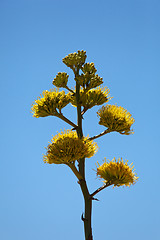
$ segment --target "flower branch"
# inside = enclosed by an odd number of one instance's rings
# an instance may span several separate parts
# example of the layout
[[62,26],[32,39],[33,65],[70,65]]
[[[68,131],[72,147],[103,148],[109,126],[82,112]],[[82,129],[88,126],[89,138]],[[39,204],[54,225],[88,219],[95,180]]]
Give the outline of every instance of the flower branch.
[[75,94],[75,92],[67,86],[64,87],[70,92],[74,94]]
[[77,129],[77,125],[75,124],[67,118],[60,112],[57,117],[58,117],[69,124],[76,129]]
[[82,180],[84,178],[82,176],[77,169],[74,163],[68,163],[67,165],[69,166],[75,175],[79,180]]
[[101,133],[90,138],[87,140],[93,140],[102,136],[108,133],[113,132],[113,130],[108,129],[106,130]]
[[108,186],[113,185],[109,182],[105,184],[99,188],[91,194],[90,195],[90,196],[93,200],[93,196],[94,196],[101,191],[107,187],[110,187]]

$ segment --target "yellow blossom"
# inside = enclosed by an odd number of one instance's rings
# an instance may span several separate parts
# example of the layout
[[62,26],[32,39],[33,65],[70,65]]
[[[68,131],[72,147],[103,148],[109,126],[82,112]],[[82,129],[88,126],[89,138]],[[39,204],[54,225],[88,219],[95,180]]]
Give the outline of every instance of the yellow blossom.
[[70,102],[70,93],[66,94],[65,93],[64,91],[59,92],[59,90],[57,89],[53,89],[49,91],[46,91],[48,90],[43,91],[42,95],[32,104],[32,108],[31,109],[34,117],[37,117],[35,118],[50,116],[50,115],[57,116],[58,114],[57,110],[58,108],[61,112],[61,109],[64,107]]
[[104,183],[108,183],[117,187],[125,185],[125,186],[129,186],[137,181],[138,178],[134,172],[132,164],[128,165],[128,161],[123,161],[122,157],[121,159],[119,158],[117,162],[115,158],[112,161],[108,162],[105,159],[105,162],[101,165],[97,164],[100,166],[97,169],[97,176],[98,176],[103,179],[104,179]]
[[130,129],[135,120],[134,119],[130,113],[122,107],[121,106],[119,107],[115,105],[105,105],[107,106],[103,106],[97,113],[100,118],[99,124],[104,126],[108,128],[108,129],[112,131],[116,131],[122,134],[128,135],[134,132]]
[[66,164],[71,163],[81,158],[85,157],[89,158],[93,156],[96,153],[97,149],[97,144],[92,141],[88,141],[87,138],[85,138],[79,139],[76,132],[71,130],[65,130],[63,133],[63,131],[52,138],[51,142],[48,146],[46,155],[44,157],[44,162],[46,162],[50,164],[54,163],[57,164]]
[[[110,99],[109,94],[109,90],[106,86],[105,88],[98,87],[94,89],[92,89],[86,92],[81,89],[80,94],[80,103],[84,108],[85,109],[89,109],[96,105],[101,105],[109,101]],[[75,106],[76,106],[76,97],[74,94],[71,98],[71,104]]]

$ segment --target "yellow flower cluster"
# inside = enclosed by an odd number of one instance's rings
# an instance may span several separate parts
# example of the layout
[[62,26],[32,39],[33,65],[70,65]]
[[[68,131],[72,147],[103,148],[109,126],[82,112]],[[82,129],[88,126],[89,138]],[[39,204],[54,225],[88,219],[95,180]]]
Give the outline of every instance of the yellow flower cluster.
[[131,126],[134,122],[135,121],[131,114],[121,106],[119,107],[115,105],[105,105],[107,106],[103,106],[97,113],[100,118],[99,124],[104,126],[108,128],[108,129],[112,131],[116,131],[122,134],[128,135],[134,132],[130,129]]
[[125,163],[121,157],[121,159],[119,158],[117,162],[115,158],[112,161],[108,162],[107,163],[105,159],[105,162],[100,166],[98,163],[99,167],[97,169],[97,176],[98,176],[103,179],[104,179],[104,183],[108,183],[117,187],[125,185],[126,186],[130,186],[130,185],[135,183],[138,179],[138,178],[134,172],[132,164],[130,165],[128,165],[128,161],[125,161]]
[[97,149],[97,144],[92,141],[88,141],[87,138],[78,139],[77,134],[75,131],[67,130],[65,131],[60,133],[53,137],[51,141],[52,143],[48,145],[47,149],[47,153],[44,157],[44,162],[46,162],[50,164],[54,163],[57,164],[66,164],[71,163],[81,158],[85,157],[89,158],[93,156],[96,153]]
[[68,80],[69,75],[66,74],[68,73],[63,72],[59,72],[54,79],[52,83],[57,87],[66,87]]
[[[88,91],[87,92],[81,89],[80,94],[80,102],[84,109],[89,109],[96,105],[101,105],[109,101],[110,100],[109,93],[109,89],[107,87],[103,88],[98,87],[94,89],[92,89]],[[75,106],[76,106],[76,97],[74,94],[71,98],[71,104]]]
[[46,91],[48,90],[43,91],[42,95],[32,104],[32,108],[31,109],[34,117],[37,117],[35,118],[50,116],[50,115],[57,116],[58,112],[57,113],[57,109],[61,110],[64,107],[70,102],[70,93],[66,94],[65,93],[64,91],[59,92],[59,90],[57,89],[52,89],[54,90]]
[[88,89],[94,88],[102,84],[103,82],[103,78],[100,77],[96,74],[95,76],[96,71],[97,71],[94,65],[94,63],[86,63],[81,69],[83,73],[77,78],[77,79],[80,84],[85,90],[90,90]]
[[82,51],[84,50],[80,51],[78,49],[78,52],[72,53],[68,55],[64,58],[63,59],[63,63],[65,64],[72,69],[75,70],[76,67],[81,68],[81,66],[85,63],[86,57],[86,51]]

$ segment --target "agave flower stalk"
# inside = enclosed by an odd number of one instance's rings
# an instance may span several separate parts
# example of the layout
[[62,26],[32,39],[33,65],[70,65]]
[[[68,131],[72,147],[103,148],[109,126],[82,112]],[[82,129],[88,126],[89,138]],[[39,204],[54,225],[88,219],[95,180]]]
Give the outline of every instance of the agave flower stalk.
[[[115,187],[134,185],[138,179],[133,169],[132,164],[128,165],[128,161],[124,161],[121,157],[117,161],[115,158],[111,161],[105,161],[102,165],[98,164],[96,171],[98,177],[103,180],[103,185],[90,194],[85,174],[85,164],[86,158],[90,158],[97,152],[98,146],[93,140],[112,132],[116,132],[127,135],[133,134],[131,127],[134,122],[134,119],[128,111],[122,107],[108,104],[108,101],[112,99],[109,95],[110,90],[106,87],[100,87],[104,80],[96,74],[97,70],[94,65],[94,63],[85,63],[86,59],[86,52],[82,50],[75,53],[70,54],[63,59],[63,63],[73,70],[75,83],[76,85],[74,91],[67,86],[69,75],[64,72],[59,72],[54,79],[52,83],[56,88],[49,91],[43,91],[42,95],[33,103],[32,108],[33,116],[37,118],[41,117],[54,116],[59,118],[70,125],[72,129],[62,131],[52,138],[46,149],[46,153],[43,158],[44,162],[50,164],[65,164],[70,168],[76,177],[80,186],[84,200],[84,212],[81,216],[84,226],[85,240],[93,240],[92,227],[92,200],[99,200],[94,196],[106,188],[112,185]],[[104,126],[106,129],[94,136],[90,137],[85,137],[83,134],[83,115],[90,109],[97,105],[102,105],[107,104],[101,107],[97,114],[99,118],[99,124]],[[77,119],[77,124],[64,115],[62,111],[68,104],[72,104],[72,106],[76,107]],[[63,88],[69,92],[67,94],[64,90],[59,92],[59,88]]]

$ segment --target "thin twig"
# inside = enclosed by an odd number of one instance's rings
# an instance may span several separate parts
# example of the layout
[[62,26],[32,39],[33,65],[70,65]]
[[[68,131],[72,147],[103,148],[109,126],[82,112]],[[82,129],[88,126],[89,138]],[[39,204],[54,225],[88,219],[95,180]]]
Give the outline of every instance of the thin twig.
[[77,125],[75,124],[67,118],[61,113],[60,113],[56,116],[58,117],[69,124],[76,129],[77,129]]
[[102,136],[108,133],[113,132],[112,130],[108,129],[99,134],[95,136],[89,138],[88,140],[93,140]]
[[94,201],[93,195],[94,196],[101,191],[107,187],[111,185],[113,185],[109,182],[99,188],[91,194],[90,195],[91,199],[92,197]]
[[72,93],[75,94],[75,92],[67,86],[65,88]]
[[81,113],[82,117],[84,114],[84,113],[89,109],[84,107]]

